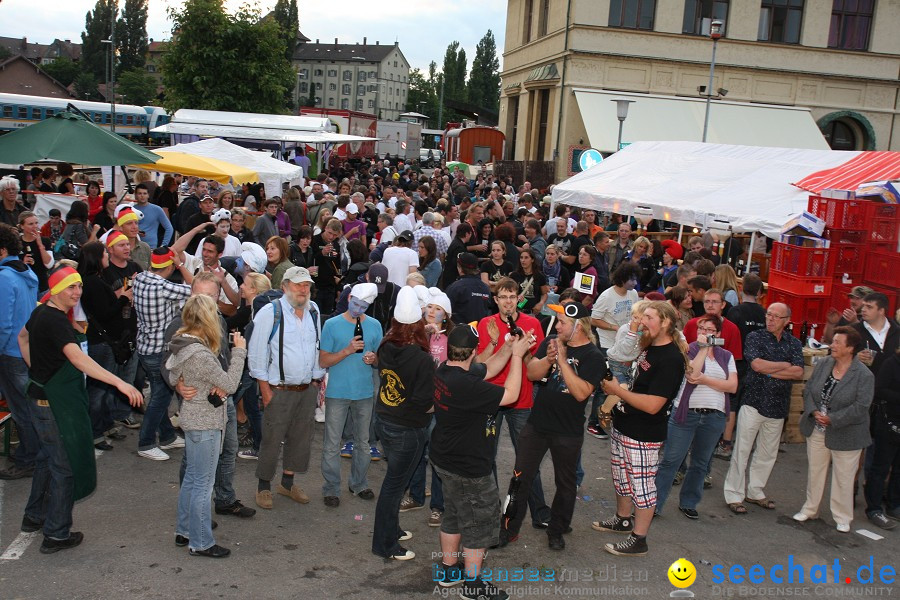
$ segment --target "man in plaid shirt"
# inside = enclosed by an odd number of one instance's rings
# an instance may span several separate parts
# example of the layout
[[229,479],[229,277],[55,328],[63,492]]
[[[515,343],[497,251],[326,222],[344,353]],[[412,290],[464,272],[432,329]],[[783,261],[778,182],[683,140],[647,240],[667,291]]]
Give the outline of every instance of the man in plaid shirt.
[[[192,276],[176,258],[177,254],[168,248],[162,247],[152,251],[150,270],[140,273],[134,278],[133,299],[138,321],[137,351],[140,362],[150,382],[151,392],[140,431],[138,455],[153,460],[166,460],[170,457],[163,450],[184,447],[184,440],[177,435],[168,415],[168,406],[173,394],[160,375],[160,365],[164,348],[164,332],[191,293],[190,285],[173,283],[167,280],[177,268],[188,282],[192,281]],[[157,444],[157,431],[159,435],[159,444]]]

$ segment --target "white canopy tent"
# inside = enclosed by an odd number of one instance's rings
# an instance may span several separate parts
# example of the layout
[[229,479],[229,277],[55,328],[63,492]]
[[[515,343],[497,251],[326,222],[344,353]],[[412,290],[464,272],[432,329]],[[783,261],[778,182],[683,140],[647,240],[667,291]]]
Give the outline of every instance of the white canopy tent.
[[860,154],[853,152],[738,146],[690,142],[636,142],[591,168],[555,186],[552,192],[553,202],[629,215],[650,211],[655,218],[704,229],[710,227],[749,233],[758,232],[776,239],[784,224],[806,209],[809,193],[791,185],[813,172],[838,166]]
[[252,169],[260,175],[260,181],[264,184],[269,196],[281,195],[282,183],[301,184],[303,170],[300,166],[278,160],[267,153],[253,151],[219,138],[212,138],[195,142],[179,144],[167,148],[167,150],[222,160]]

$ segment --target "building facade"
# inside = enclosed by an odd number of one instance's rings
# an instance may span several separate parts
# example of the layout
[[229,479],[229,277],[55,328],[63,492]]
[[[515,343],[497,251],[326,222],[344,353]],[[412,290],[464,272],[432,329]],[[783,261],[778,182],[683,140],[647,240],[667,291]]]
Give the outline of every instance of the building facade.
[[[553,161],[557,182],[574,173],[571,159],[587,146],[588,134],[576,98],[575,90],[599,90],[698,99],[708,86],[712,47],[709,31],[711,20],[723,21],[723,36],[717,44],[714,84],[716,102],[727,92],[727,101],[807,108],[830,146],[841,150],[900,150],[900,37],[895,32],[900,19],[900,4],[895,0],[508,0],[500,117],[500,125],[507,137],[507,160]],[[619,127],[614,118],[608,127]],[[616,148],[599,148],[606,153]]]
[[315,97],[315,106],[319,108],[351,110],[373,114],[384,120],[397,120],[400,114],[406,111],[406,102],[409,90],[409,65],[398,45],[367,44],[365,37],[362,44],[339,44],[337,37],[333,44],[306,42],[298,43],[293,58],[293,64],[298,78],[293,94],[296,107],[304,106],[314,91]]

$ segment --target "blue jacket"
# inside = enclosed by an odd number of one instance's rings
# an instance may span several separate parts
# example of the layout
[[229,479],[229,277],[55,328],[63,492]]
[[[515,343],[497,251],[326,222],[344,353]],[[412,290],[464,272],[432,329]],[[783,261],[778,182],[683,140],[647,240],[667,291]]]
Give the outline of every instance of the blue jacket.
[[38,279],[34,272],[16,257],[8,257],[0,261],[0,309],[0,355],[22,358],[17,339],[19,333],[24,326],[36,306],[38,289]]
[[[174,230],[172,225],[162,208],[154,204],[149,203],[143,206],[136,205],[137,210],[139,210],[143,213],[143,217],[139,223],[139,227],[145,234],[142,239],[153,249],[165,245],[167,246],[172,241]],[[163,239],[159,241],[158,230],[161,225],[164,230]]]

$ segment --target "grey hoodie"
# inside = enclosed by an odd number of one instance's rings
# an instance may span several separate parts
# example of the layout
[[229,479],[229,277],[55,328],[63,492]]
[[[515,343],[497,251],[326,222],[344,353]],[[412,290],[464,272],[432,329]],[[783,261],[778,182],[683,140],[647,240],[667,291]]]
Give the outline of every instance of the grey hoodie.
[[181,377],[185,385],[197,388],[196,396],[190,400],[184,400],[179,415],[179,424],[183,430],[224,430],[227,419],[226,404],[217,408],[208,402],[207,398],[212,387],[216,386],[230,394],[234,394],[239,385],[247,350],[236,348],[232,350],[230,365],[227,372],[223,370],[217,357],[196,337],[182,334],[174,336],[169,345],[171,355],[166,361],[165,365],[169,372],[169,381],[173,388]]

